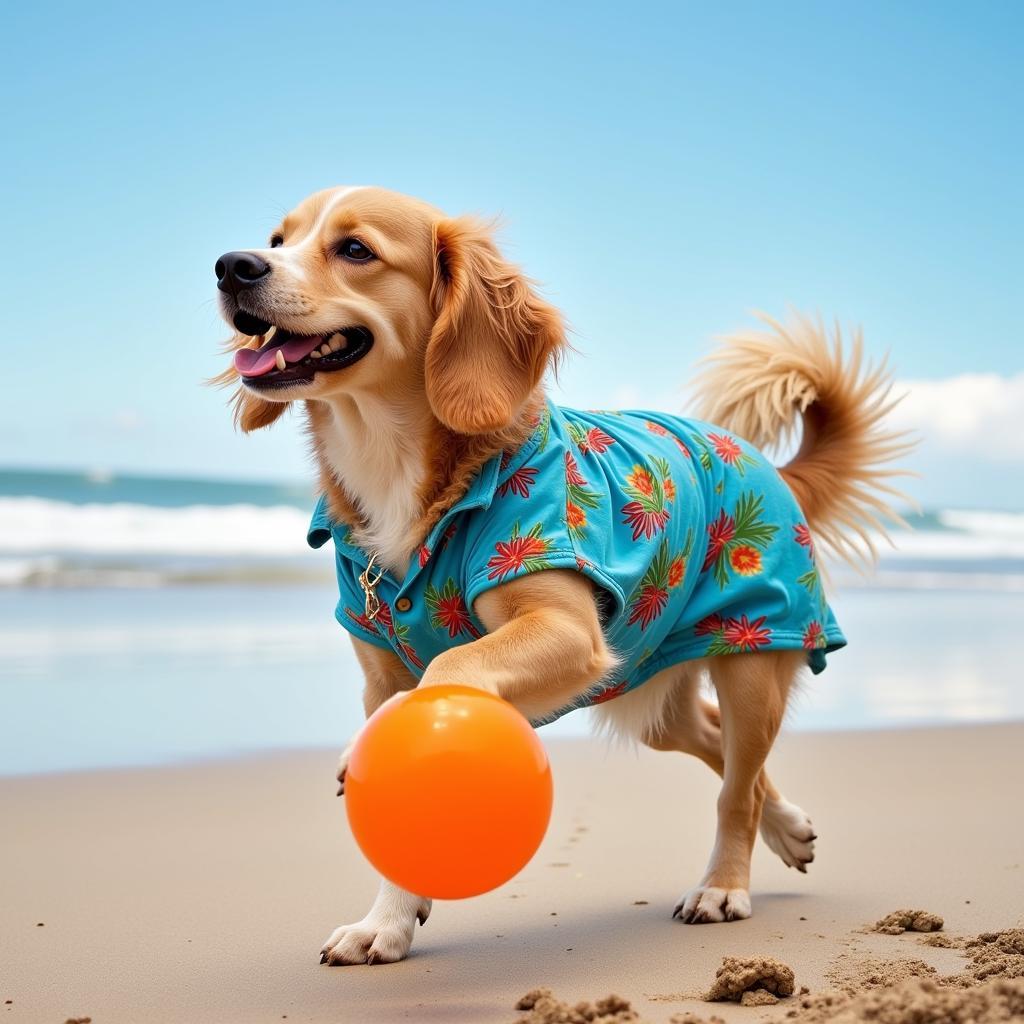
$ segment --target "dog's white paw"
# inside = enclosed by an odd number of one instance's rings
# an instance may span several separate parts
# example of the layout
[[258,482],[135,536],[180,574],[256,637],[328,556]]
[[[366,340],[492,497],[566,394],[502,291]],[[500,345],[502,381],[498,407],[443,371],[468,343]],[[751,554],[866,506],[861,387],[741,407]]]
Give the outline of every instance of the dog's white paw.
[[763,807],[760,832],[767,845],[788,865],[806,874],[806,866],[814,860],[814,842],[817,837],[807,814],[799,807],[783,799],[772,801],[766,800]]
[[342,926],[334,930],[321,949],[321,963],[332,965],[378,964],[398,962],[406,957],[411,946],[416,920],[424,924],[430,912],[430,901],[422,900],[413,915],[403,917],[399,915],[379,913],[376,907],[362,920],[351,925]]
[[675,907],[673,916],[688,924],[718,923],[749,918],[751,914],[751,905],[748,891],[744,889],[728,889],[702,885],[689,890]]

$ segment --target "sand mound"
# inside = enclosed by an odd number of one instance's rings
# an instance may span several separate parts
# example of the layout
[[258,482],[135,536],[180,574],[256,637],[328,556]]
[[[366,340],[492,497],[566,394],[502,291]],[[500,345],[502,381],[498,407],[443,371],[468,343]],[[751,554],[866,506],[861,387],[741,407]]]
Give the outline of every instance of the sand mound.
[[[716,977],[705,999],[709,1001],[739,1001],[747,1005],[764,1005],[777,1001],[777,997],[785,997],[793,994],[795,982],[792,968],[772,958],[762,957],[745,959],[726,956],[716,973]],[[767,999],[756,993],[772,997]]]
[[890,988],[881,988],[852,997],[842,993],[827,993],[803,999],[800,1008],[790,1011],[783,1020],[797,1024],[861,1024],[866,1021],[875,1024],[1001,1024],[1022,1019],[1024,1012],[1024,981],[996,979],[967,990],[945,987],[932,980],[915,979]]
[[530,991],[518,1001],[515,1009],[528,1012],[528,1016],[519,1019],[515,1024],[629,1024],[640,1020],[628,1001],[616,995],[610,995],[593,1003],[584,1001],[573,1005],[556,999],[549,988],[539,988]]
[[892,912],[874,924],[872,930],[880,933],[893,935],[900,934],[906,931],[925,932],[933,932],[940,931],[943,927],[944,922],[940,916],[921,910],[914,910],[904,909]]
[[[923,943],[963,950],[968,962],[960,974],[940,975],[924,961],[909,958],[889,960],[870,956],[842,955],[827,974],[834,990],[809,996],[804,988],[792,1008],[775,1024],[1004,1024],[1024,1020],[1024,927],[966,937],[929,935]],[[794,993],[794,973],[787,965],[768,957],[748,958],[725,957],[706,998],[710,1001],[736,1001],[749,1006],[768,1005]],[[549,989],[535,989],[520,1000],[516,1008],[530,1013],[515,1024],[640,1024],[640,1018],[628,1001],[612,994],[592,1004],[584,1001],[573,1006],[554,998]],[[941,918],[918,911],[898,911],[879,922],[875,929],[887,934],[942,928]],[[671,1016],[669,1024],[724,1024],[719,1017],[704,1018],[688,1011]]]
[[970,939],[950,938],[948,946],[962,948],[970,964],[960,974],[941,976],[931,966],[914,959],[885,960],[869,957],[841,957],[827,976],[837,990],[803,998],[798,1008],[791,1009],[779,1024],[861,1024],[1000,1024],[1024,1019],[1024,929],[1019,928],[982,934]]
[[965,943],[965,953],[972,963],[967,972],[976,982],[992,978],[1013,979],[1024,978],[1024,928],[1016,928],[998,932],[983,933]]

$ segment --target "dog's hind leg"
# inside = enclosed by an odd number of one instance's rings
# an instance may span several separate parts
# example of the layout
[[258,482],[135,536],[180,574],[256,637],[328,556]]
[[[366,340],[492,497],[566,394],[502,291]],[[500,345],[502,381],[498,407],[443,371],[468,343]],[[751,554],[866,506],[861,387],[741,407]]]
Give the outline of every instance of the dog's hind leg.
[[[682,708],[670,722],[680,723],[690,719],[689,743],[701,758],[722,774],[723,785],[718,802],[718,826],[715,844],[705,876],[699,885],[684,894],[674,913],[688,923],[705,923],[750,917],[749,881],[751,852],[769,790],[773,804],[784,804],[766,776],[763,765],[783,719],[788,693],[804,656],[799,652],[766,652],[721,656],[709,661],[709,670],[719,696],[719,726],[721,761],[716,761],[713,750],[714,714],[704,701]],[[694,707],[702,724],[693,730]]]
[[[654,685],[664,678],[672,681],[671,688],[653,720],[646,724],[640,737],[653,750],[676,751],[698,757],[720,776],[724,774],[721,729],[721,713],[719,707],[700,696],[701,662],[689,662],[662,671],[634,693],[638,695],[649,686],[656,692]],[[806,874],[806,866],[814,860],[814,830],[809,816],[798,806],[785,799],[762,768],[757,784],[764,792],[760,832],[766,844],[788,865]],[[614,712],[614,705],[629,700],[631,693],[606,706],[610,717]]]

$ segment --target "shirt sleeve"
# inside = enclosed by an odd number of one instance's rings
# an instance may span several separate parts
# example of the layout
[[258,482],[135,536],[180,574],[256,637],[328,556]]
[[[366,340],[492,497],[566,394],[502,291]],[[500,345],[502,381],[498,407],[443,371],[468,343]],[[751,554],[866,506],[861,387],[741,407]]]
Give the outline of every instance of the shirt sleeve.
[[621,591],[599,562],[592,558],[586,540],[587,515],[598,511],[598,491],[583,495],[576,484],[572,493],[567,485],[580,477],[569,449],[552,439],[551,443],[531,454],[525,462],[501,475],[491,505],[477,514],[465,550],[465,593],[467,606],[471,609],[476,598],[491,588],[538,571],[559,568],[580,572],[609,593],[620,611],[625,601]]

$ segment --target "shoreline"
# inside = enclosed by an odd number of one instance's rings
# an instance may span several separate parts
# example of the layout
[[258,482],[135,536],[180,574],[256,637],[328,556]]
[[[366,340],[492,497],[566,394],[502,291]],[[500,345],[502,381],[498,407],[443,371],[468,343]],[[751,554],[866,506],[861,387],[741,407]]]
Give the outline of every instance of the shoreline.
[[[222,769],[242,766],[249,762],[298,760],[314,756],[335,757],[345,744],[340,740],[336,750],[319,743],[241,748],[220,753],[169,755],[160,759],[87,764],[38,769],[0,770],[0,787],[7,782],[33,780],[108,776],[112,777],[154,771],[169,771],[177,769]],[[964,721],[926,720],[912,722],[868,723],[853,727],[805,725],[786,720],[778,743],[784,743],[787,737],[832,738],[850,739],[868,735],[935,733],[937,741],[943,734],[986,729],[1020,728],[1024,737],[1024,717],[1011,719],[981,718]],[[595,755],[600,756],[606,751],[611,755],[633,751],[633,743],[592,733],[589,718],[581,714],[570,723],[564,718],[537,728],[538,734],[550,752],[551,745],[593,745]]]

